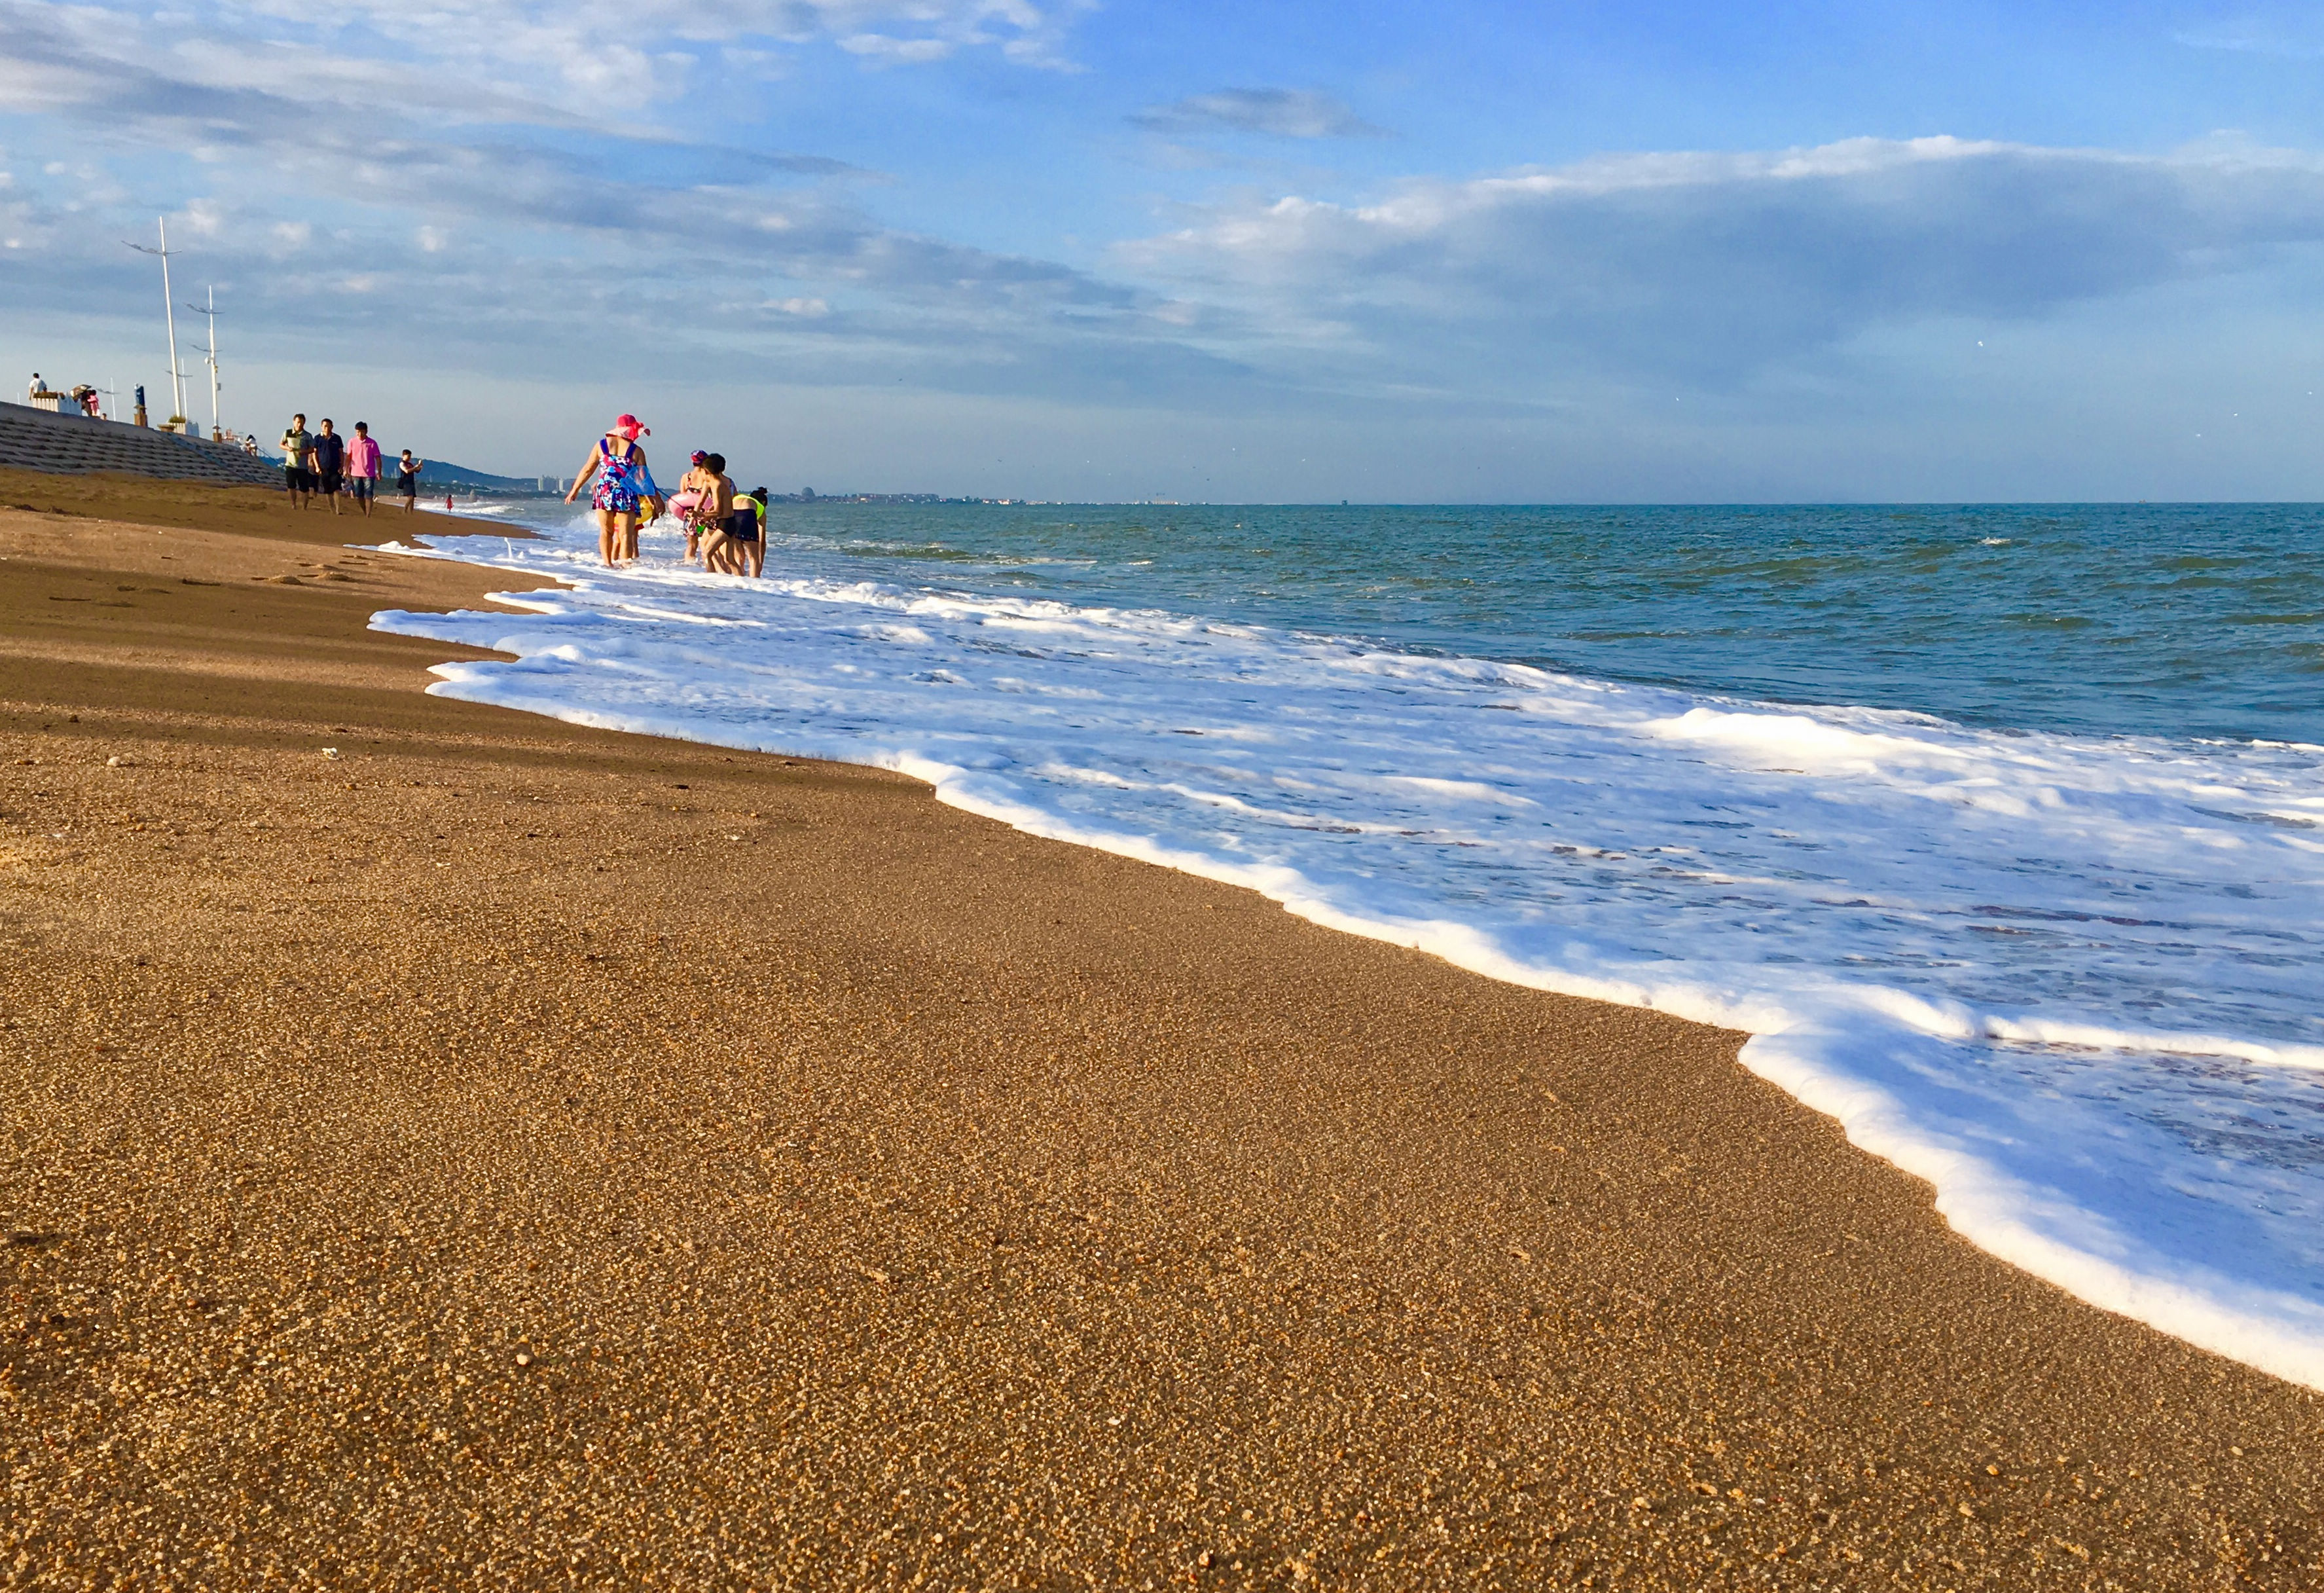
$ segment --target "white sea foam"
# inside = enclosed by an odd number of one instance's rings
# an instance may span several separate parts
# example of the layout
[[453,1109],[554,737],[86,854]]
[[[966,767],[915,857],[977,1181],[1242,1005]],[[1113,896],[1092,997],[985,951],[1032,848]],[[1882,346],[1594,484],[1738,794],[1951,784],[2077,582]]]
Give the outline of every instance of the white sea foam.
[[593,533],[529,544],[483,539],[462,558],[576,581],[576,590],[511,597],[530,614],[378,615],[376,628],[512,653],[517,661],[442,664],[437,693],[726,746],[876,764],[929,780],[945,801],[1026,829],[1255,888],[1319,923],[1422,948],[1486,976],[1749,1030],[1746,1064],[1844,1126],[1854,1143],[1932,1182],[1945,1217],[1972,1242],[2098,1304],[2316,1388],[2324,1375],[2324,755],[2313,747],[1996,734],[1892,710],[1783,707],[1577,678],[1478,659],[1423,657],[1167,613],[1069,607],[832,579],[742,582],[661,563],[617,576],[593,569]]

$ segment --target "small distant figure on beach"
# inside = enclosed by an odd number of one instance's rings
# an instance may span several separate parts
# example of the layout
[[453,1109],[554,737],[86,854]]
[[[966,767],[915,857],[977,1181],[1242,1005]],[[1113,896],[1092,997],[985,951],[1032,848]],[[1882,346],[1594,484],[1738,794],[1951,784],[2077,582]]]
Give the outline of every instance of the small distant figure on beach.
[[[309,506],[315,485],[311,468],[313,437],[306,429],[306,416],[296,413],[280,440],[284,457],[285,485],[295,506],[304,509]],[[141,412],[143,408],[143,393],[141,387],[138,393],[138,405]]]
[[333,421],[326,417],[320,423],[320,431],[310,440],[309,456],[312,462],[313,489],[317,494],[328,498],[335,514],[342,513],[339,501],[346,459],[346,440],[335,433]]
[[240,446],[247,457],[255,458],[259,457],[260,449],[254,433],[242,438]]
[[637,535],[641,505],[657,508],[659,497],[639,438],[651,432],[632,415],[625,413],[598,440],[565,501],[572,504],[585,485],[590,486],[592,505],[600,532],[601,558],[609,569],[638,559]]
[[370,516],[381,470],[381,451],[378,444],[369,437],[367,422],[357,421],[354,436],[347,445],[346,470],[348,489],[364,516]]
[[766,487],[760,486],[736,499],[728,535],[749,576],[755,579],[762,578],[765,550],[764,524],[770,493]]
[[415,457],[410,449],[402,449],[397,467],[397,487],[402,501],[402,511],[408,514],[415,512],[417,489],[423,460]]

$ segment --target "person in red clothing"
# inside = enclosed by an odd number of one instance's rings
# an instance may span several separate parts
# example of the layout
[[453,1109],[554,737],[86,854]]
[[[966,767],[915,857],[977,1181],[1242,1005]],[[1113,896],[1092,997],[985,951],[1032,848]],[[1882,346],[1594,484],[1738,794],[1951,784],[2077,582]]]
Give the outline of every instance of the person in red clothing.
[[354,437],[347,445],[345,469],[347,488],[366,517],[371,514],[381,469],[381,451],[378,444],[369,435],[366,422],[357,421]]

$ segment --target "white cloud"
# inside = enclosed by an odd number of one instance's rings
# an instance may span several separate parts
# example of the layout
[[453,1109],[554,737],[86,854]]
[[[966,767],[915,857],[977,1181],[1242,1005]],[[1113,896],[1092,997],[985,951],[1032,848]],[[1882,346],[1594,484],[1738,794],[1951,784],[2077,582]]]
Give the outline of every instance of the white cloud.
[[1342,102],[1319,92],[1275,88],[1227,89],[1189,97],[1171,104],[1149,107],[1130,117],[1133,123],[1150,131],[1179,136],[1229,131],[1309,139],[1382,135],[1384,130],[1367,123]]
[[2178,279],[2236,271],[2274,245],[2324,242],[2324,160],[2220,144],[2163,157],[1928,138],[1903,142],[1868,139],[1773,153],[1637,154],[1472,180],[1417,180],[1370,205],[1342,205],[1296,197],[1229,204],[1202,212],[1193,226],[1118,250],[1120,267],[1237,310],[1241,334],[1274,344],[1279,359],[1386,375],[1464,370],[1520,385],[1570,368],[1723,382],[1841,343],[1873,327],[1944,316],[2022,318]]
[[[1138,291],[1047,261],[969,247],[881,225],[829,178],[853,169],[819,158],[765,155],[597,121],[510,88],[462,112],[464,63],[438,74],[426,60],[304,72],[311,53],[337,41],[251,47],[266,71],[211,48],[180,49],[134,15],[95,26],[88,11],[0,0],[0,80],[40,83],[49,116],[32,127],[42,154],[72,153],[74,164],[0,213],[5,233],[56,248],[47,273],[0,277],[0,300],[25,311],[140,314],[149,284],[121,271],[114,221],[70,226],[72,206],[126,199],[110,181],[108,156],[152,178],[154,151],[212,147],[222,158],[203,167],[203,279],[236,285],[238,309],[254,316],[254,357],[282,329],[327,328],[326,339],[396,327],[410,358],[567,368],[587,361],[568,333],[576,313],[612,333],[674,347],[694,338],[720,357],[747,362],[789,338],[810,338],[813,365],[785,361],[791,380],[892,370],[940,384],[987,370],[1024,387],[1136,366],[1164,332]],[[985,30],[1042,22],[1047,8],[918,5],[908,21]],[[849,285],[850,312],[833,316],[829,287]],[[850,14],[892,17],[905,7],[865,5]],[[449,248],[455,233],[491,247]]]
[[180,237],[214,238],[223,231],[227,222],[227,213],[225,207],[214,199],[197,198],[188,201],[176,215],[181,225]]
[[2324,32],[2310,16],[2293,22],[2259,15],[2249,15],[2180,32],[2173,36],[2178,42],[2194,48],[2281,57],[2292,60],[2312,60],[2324,56]]
[[1023,66],[1067,67],[1066,41],[1087,0],[732,0],[706,6],[695,0],[579,0],[567,5],[536,0],[351,0],[319,12],[296,0],[206,4],[170,12],[39,0],[0,0],[0,105],[21,114],[121,102],[148,119],[222,122],[229,133],[272,111],[370,105],[390,113],[435,111],[450,123],[561,123],[631,130],[703,81],[779,75],[783,53],[822,42],[895,64],[936,61],[963,50],[990,49]]
[[[961,50],[990,47],[1025,65],[1064,65],[1065,41],[1086,0],[724,0],[711,5],[694,0],[351,0],[330,9],[325,25],[346,42],[362,30],[443,62],[475,57],[484,77],[505,76],[512,65],[539,89],[673,95],[684,88],[694,57],[735,45],[738,67],[778,46],[831,42],[855,53],[899,63],[937,61]],[[299,37],[312,37],[317,13],[297,0],[268,0],[254,7],[208,9],[267,22]],[[490,50],[476,51],[475,41],[490,41]]]

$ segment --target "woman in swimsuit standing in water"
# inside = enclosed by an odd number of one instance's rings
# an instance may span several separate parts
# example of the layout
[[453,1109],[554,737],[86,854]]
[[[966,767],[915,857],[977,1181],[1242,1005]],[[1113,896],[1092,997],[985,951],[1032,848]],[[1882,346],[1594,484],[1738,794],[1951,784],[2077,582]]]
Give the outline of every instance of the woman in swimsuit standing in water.
[[651,433],[632,415],[623,414],[597,443],[566,499],[569,505],[587,485],[599,529],[601,555],[607,567],[636,560],[641,505],[651,506],[658,496],[638,438]]

